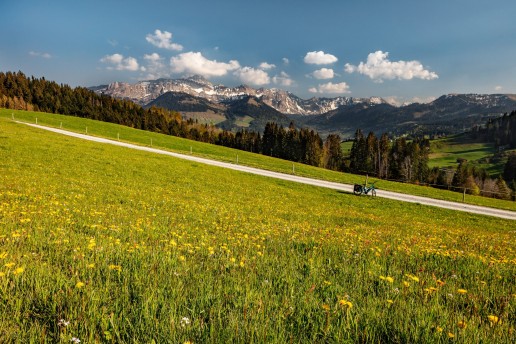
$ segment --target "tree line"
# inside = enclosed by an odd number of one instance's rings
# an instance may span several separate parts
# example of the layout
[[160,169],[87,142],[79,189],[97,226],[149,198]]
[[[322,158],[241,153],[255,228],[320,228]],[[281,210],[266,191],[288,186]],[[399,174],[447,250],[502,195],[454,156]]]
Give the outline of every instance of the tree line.
[[392,179],[407,182],[423,183],[427,180],[429,172],[428,163],[428,156],[430,145],[429,140],[425,139],[416,139],[409,141],[403,137],[392,140],[385,133],[378,139],[374,133],[370,132],[366,138],[360,129],[356,131],[349,157],[349,171],[353,173],[377,175],[376,176],[383,179]]
[[516,190],[516,153],[510,154],[502,175],[493,178],[482,168],[465,160],[460,160],[457,169],[435,167],[431,169],[428,166],[430,143],[427,139],[416,138],[409,141],[403,137],[392,140],[385,133],[378,139],[375,134],[371,132],[365,137],[361,130],[356,130],[346,170],[353,173],[373,175],[379,178],[428,185],[439,188],[443,188],[475,195],[504,199],[511,199],[513,193],[511,189]]
[[505,113],[504,115],[498,118],[491,118],[484,126],[475,126],[468,134],[474,139],[494,143],[496,147],[506,147],[511,149],[516,148],[516,111],[513,111],[509,114]]

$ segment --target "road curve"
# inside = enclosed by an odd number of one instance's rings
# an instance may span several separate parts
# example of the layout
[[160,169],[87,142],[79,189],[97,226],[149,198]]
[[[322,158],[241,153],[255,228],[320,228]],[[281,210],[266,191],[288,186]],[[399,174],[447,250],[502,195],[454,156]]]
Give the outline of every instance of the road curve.
[[[60,129],[23,122],[15,121],[15,122],[69,136],[96,142],[109,144],[153,153],[165,155],[209,165],[240,171],[273,178],[337,190],[351,193],[353,190],[353,185],[320,180],[292,175],[239,165],[202,158],[138,145],[72,132]],[[415,203],[449,209],[496,217],[505,219],[516,220],[516,212],[512,211],[479,206],[467,204],[434,199],[430,198],[405,194],[382,190],[377,190],[377,197],[381,197],[401,201]]]

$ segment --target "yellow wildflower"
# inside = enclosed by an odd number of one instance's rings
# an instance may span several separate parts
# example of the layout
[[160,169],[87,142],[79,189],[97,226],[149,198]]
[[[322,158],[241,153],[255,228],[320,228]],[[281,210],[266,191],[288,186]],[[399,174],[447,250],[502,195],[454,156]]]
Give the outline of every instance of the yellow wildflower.
[[16,275],[20,274],[24,272],[24,267],[20,267],[16,269],[15,270],[13,273],[15,275]]
[[330,310],[330,306],[327,304],[323,304],[322,307],[325,311],[329,311]]
[[457,325],[459,328],[464,329],[468,326],[467,325],[465,321],[462,320],[458,322]]
[[449,332],[448,333],[448,338],[454,338],[455,336],[453,333]]
[[456,291],[460,294],[466,294],[467,292],[467,290],[465,289],[459,289]]
[[123,268],[119,265],[114,265],[112,264],[107,267],[111,270],[117,270],[119,273],[122,269]]
[[342,300],[339,300],[339,305],[345,308],[346,309],[350,309],[354,306],[353,305],[350,301],[344,299],[340,299]]
[[499,324],[501,322],[498,316],[494,315],[490,315],[489,314],[488,319],[492,325],[495,324]]
[[76,288],[80,288],[84,287],[85,283],[78,281],[80,282],[77,282],[75,286]]

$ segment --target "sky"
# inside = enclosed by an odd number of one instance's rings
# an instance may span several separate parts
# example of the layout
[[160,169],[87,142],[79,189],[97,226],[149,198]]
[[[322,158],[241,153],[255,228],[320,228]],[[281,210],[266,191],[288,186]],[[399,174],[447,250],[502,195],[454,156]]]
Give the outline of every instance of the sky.
[[353,97],[379,96],[396,103],[411,102],[427,102],[447,93],[516,93],[516,0],[436,0],[432,1],[404,0],[321,0],[317,1],[265,0],[256,1],[236,0],[140,1],[54,0],[48,1],[26,0],[0,0],[0,72],[21,71],[28,76],[41,77],[72,86],[95,86],[118,81],[134,83],[143,80],[201,75],[212,82],[232,86],[246,84],[253,87],[278,88],[287,90],[303,98],[348,96]]

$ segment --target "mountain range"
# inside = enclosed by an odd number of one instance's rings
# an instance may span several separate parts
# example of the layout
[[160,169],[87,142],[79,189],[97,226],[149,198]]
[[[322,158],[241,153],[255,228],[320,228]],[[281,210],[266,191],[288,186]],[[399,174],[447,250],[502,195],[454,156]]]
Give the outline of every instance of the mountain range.
[[158,106],[181,112],[183,116],[214,124],[228,130],[245,127],[262,132],[267,121],[274,121],[285,126],[293,120],[298,126],[312,127],[323,135],[330,133],[340,133],[344,138],[352,136],[358,127],[365,132],[374,131],[377,135],[386,132],[397,135],[407,133],[430,134],[453,134],[476,125],[484,124],[487,119],[516,109],[516,95],[500,94],[485,95],[477,94],[450,94],[442,96],[430,103],[416,103],[400,106],[393,105],[379,97],[362,98],[346,97],[302,99],[287,91],[279,89],[254,88],[244,85],[233,87],[213,84],[199,75],[187,78],[141,81],[134,84],[119,82],[89,88],[100,94],[104,94],[117,98],[130,100],[145,107]]

